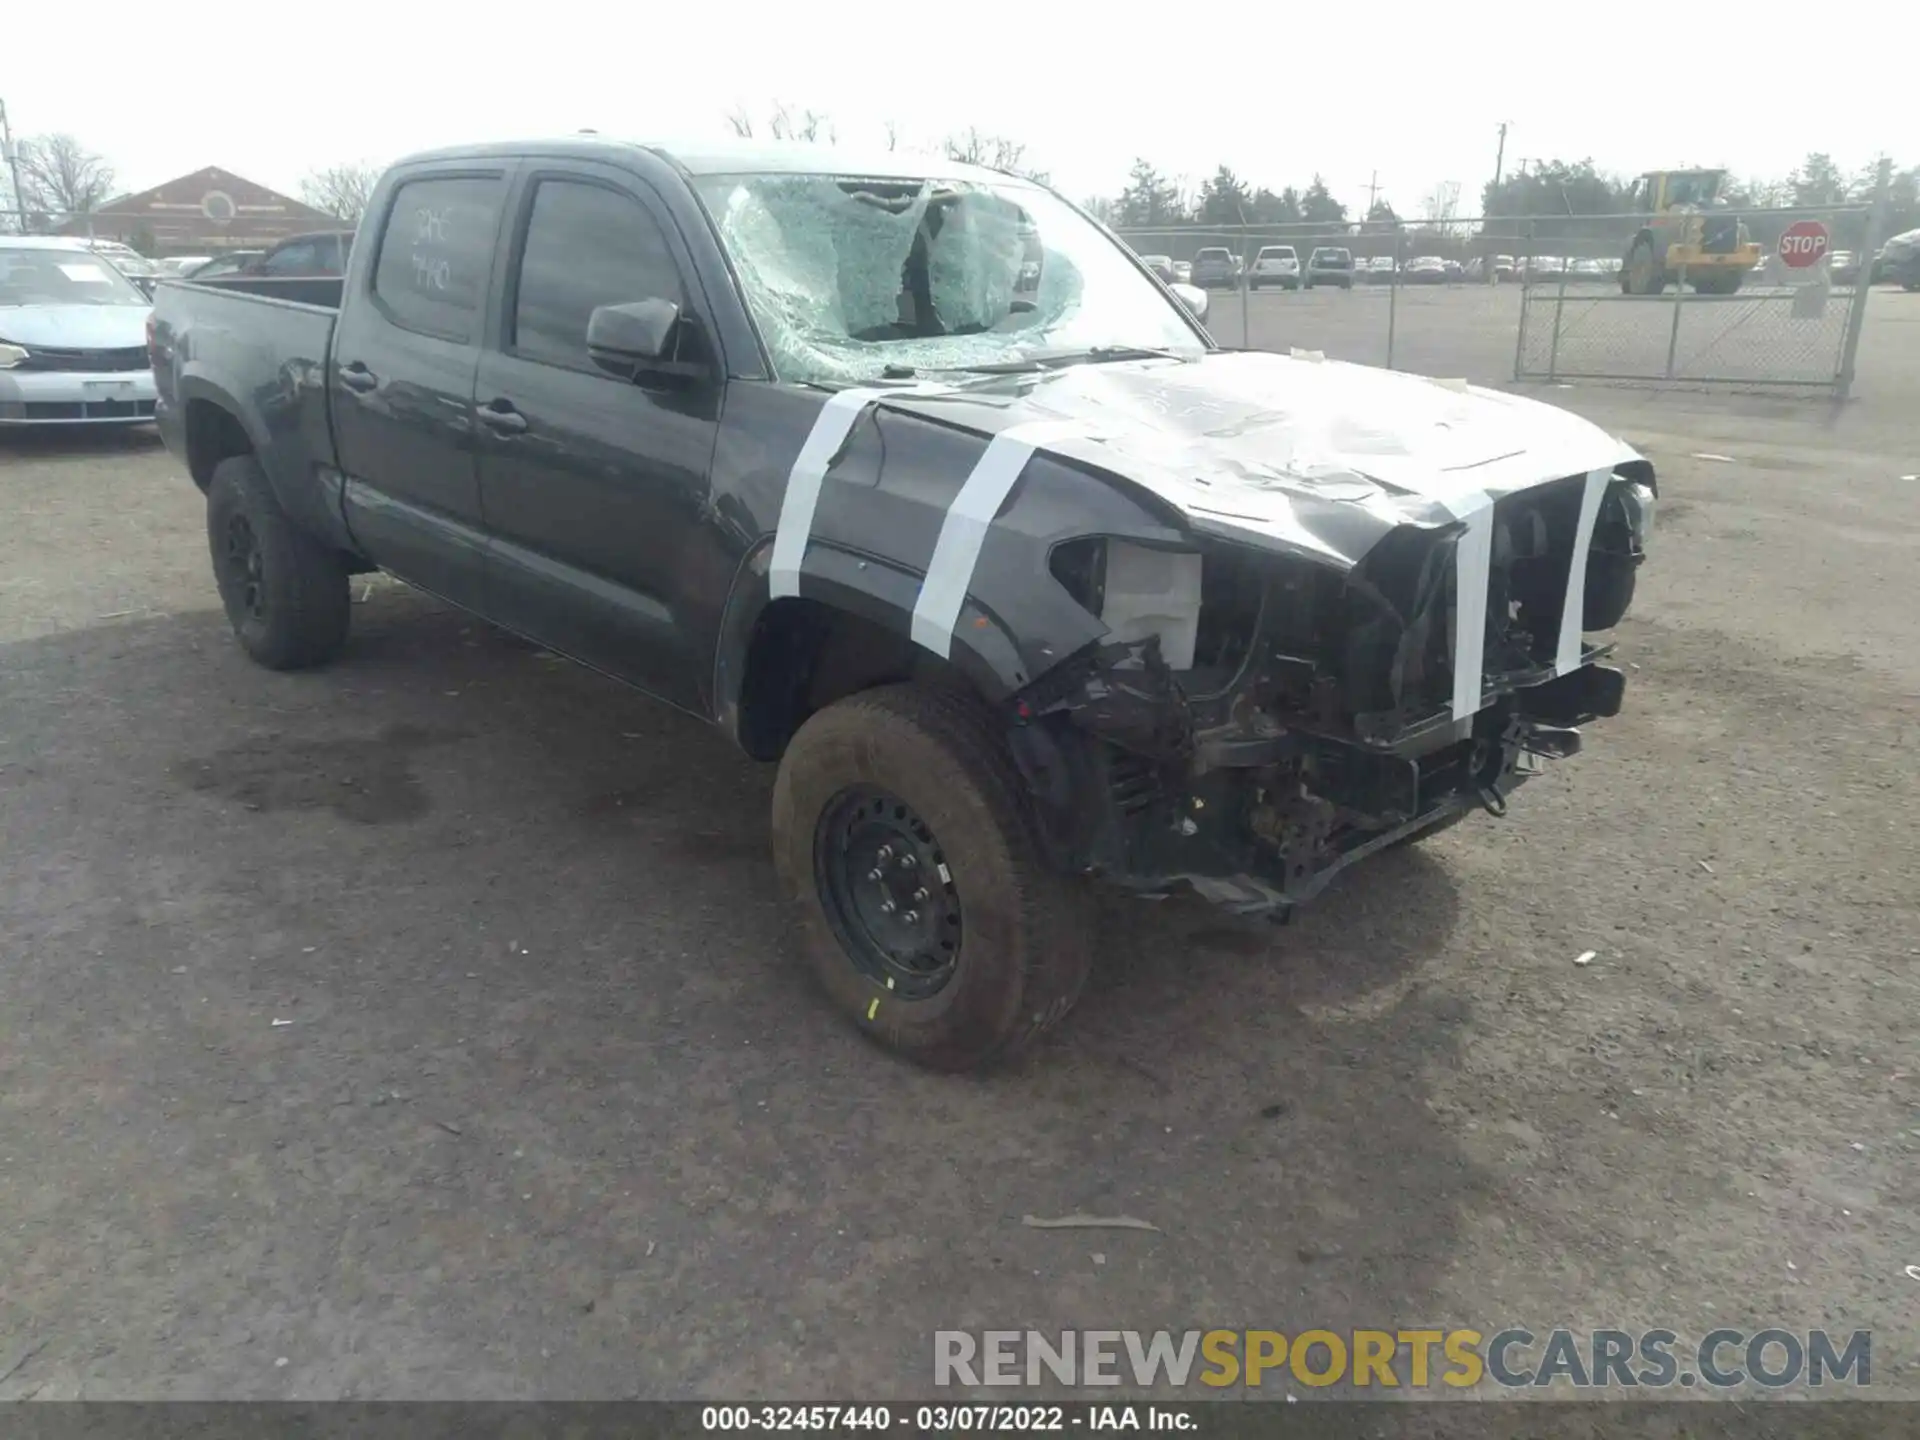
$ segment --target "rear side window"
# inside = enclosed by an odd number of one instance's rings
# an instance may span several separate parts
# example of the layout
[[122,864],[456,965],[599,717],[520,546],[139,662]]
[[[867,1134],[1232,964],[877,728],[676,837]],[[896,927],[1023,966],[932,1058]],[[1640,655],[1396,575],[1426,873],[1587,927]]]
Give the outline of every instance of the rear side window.
[[472,342],[479,327],[505,185],[498,176],[410,180],[397,190],[383,233],[373,283],[374,296],[394,323],[418,332],[463,343]]
[[260,267],[261,273],[269,275],[306,275],[314,273],[321,268],[320,240],[303,240],[288,244],[278,249],[264,259]]
[[525,358],[586,370],[593,369],[585,345],[587,322],[595,307],[660,298],[682,305],[683,293],[677,266],[658,223],[633,197],[593,184],[549,179],[540,183],[535,193],[515,289],[511,348]]

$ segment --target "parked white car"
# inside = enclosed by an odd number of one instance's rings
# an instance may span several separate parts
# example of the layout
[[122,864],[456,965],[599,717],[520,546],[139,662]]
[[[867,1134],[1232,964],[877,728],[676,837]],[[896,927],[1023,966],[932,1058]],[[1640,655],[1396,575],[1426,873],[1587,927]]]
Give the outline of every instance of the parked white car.
[[1301,281],[1300,263],[1296,250],[1290,245],[1263,246],[1259,251],[1249,272],[1248,282],[1251,288],[1258,289],[1265,285],[1276,285],[1289,290],[1298,289]]
[[83,247],[28,238],[0,238],[0,425],[151,422],[154,413],[155,391],[146,344],[148,297],[107,259]]

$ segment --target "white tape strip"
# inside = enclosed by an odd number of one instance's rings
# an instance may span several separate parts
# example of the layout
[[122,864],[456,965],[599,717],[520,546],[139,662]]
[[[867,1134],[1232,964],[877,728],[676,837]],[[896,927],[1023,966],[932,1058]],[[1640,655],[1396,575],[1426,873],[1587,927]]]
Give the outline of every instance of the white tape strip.
[[811,533],[821,487],[828,469],[869,403],[890,392],[873,388],[852,388],[835,393],[823,406],[791,467],[774,541],[769,574],[770,598],[798,596],[799,577]]
[[1556,652],[1555,673],[1564,674],[1578,667],[1582,652],[1584,599],[1592,537],[1599,507],[1612,474],[1609,469],[1596,469],[1586,475],[1572,552],[1570,557],[1567,588]]
[[1083,433],[1083,427],[1063,421],[1035,421],[1014,426],[992,438],[947,510],[913,613],[910,637],[944,659],[950,655],[952,635],[971,584],[975,567],[990,524],[1034,453],[1048,442]]
[[1490,500],[1483,494],[1476,496],[1478,504],[1469,504],[1464,497],[1448,504],[1455,515],[1466,522],[1467,529],[1456,544],[1455,559],[1456,606],[1455,619],[1453,718],[1458,721],[1480,711],[1484,686],[1484,652],[1494,513]]

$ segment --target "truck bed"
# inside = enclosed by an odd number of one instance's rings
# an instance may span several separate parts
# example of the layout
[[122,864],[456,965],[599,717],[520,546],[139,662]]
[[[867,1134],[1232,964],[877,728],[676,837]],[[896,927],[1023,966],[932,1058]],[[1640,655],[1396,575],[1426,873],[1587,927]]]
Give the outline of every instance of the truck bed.
[[320,304],[223,285],[171,280],[156,287],[152,320],[157,422],[177,453],[186,453],[191,408],[196,400],[209,401],[227,414],[239,417],[275,491],[295,517],[311,521],[304,511],[320,500],[320,491],[308,482],[315,468],[335,465],[326,379],[342,281],[317,278],[306,281],[308,287],[331,286],[332,304]]
[[343,293],[344,276],[292,276],[222,275],[200,280],[184,280],[177,282],[237,293],[285,300],[336,310],[340,307]]

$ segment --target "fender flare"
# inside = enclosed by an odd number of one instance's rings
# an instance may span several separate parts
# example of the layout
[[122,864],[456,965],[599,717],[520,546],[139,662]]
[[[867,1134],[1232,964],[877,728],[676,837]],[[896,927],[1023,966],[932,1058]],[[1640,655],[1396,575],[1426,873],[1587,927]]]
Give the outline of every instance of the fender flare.
[[310,474],[287,475],[284,442],[277,447],[264,415],[202,371],[188,367],[177,379],[177,392],[189,451],[192,429],[186,418],[193,403],[209,403],[227,414],[241,429],[278,505],[297,524],[349,554],[358,553],[341,508],[342,477],[331,466],[322,464]]
[[[911,643],[912,613],[924,576],[897,563],[855,553],[816,535],[808,548],[802,571],[806,601],[862,618]],[[769,577],[774,537],[766,536],[741,560],[721,617],[712,677],[713,713],[721,728],[740,741],[740,705],[752,640],[761,617],[771,603]],[[949,663],[989,701],[1003,701],[1030,681],[1018,650],[1000,618],[980,609],[970,597],[962,613],[963,624],[956,628]]]
[[202,372],[189,369],[178,378],[177,386],[183,417],[194,402],[208,402],[229,415],[246,435],[256,458],[263,457],[268,449],[267,435],[260,417],[223,387]]

